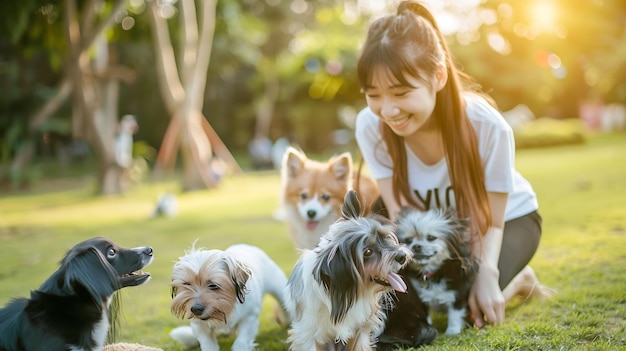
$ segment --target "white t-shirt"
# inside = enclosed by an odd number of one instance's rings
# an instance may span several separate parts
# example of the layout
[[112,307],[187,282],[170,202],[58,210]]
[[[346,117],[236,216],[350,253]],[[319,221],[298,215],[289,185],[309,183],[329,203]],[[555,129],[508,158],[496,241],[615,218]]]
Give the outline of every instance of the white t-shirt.
[[[505,221],[521,217],[538,209],[537,198],[530,184],[515,168],[515,145],[513,132],[500,113],[479,96],[467,94],[465,98],[467,115],[477,134],[479,153],[484,164],[486,191],[509,193],[505,215]],[[426,208],[456,207],[455,201],[448,172],[448,167],[445,158],[433,165],[425,165],[405,143],[408,164],[409,184],[417,199],[426,204]],[[375,179],[390,178],[393,173],[391,160],[380,134],[379,126],[380,120],[367,106],[357,115],[355,137],[371,176]]]

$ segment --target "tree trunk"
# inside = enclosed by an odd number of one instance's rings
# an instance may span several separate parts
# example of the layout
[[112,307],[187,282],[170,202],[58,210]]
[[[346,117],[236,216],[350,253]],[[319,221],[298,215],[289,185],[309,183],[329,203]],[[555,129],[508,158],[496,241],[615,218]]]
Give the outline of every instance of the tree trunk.
[[[65,66],[64,76],[59,86],[55,97],[47,101],[45,105],[34,114],[29,123],[30,130],[35,133],[46,119],[56,112],[71,94],[73,103],[72,114],[72,128],[74,138],[86,138],[93,149],[100,166],[99,175],[99,192],[103,194],[113,194],[121,192],[123,188],[123,173],[116,169],[114,154],[114,134],[117,123],[117,106],[118,82],[108,82],[97,88],[101,81],[92,70],[87,52],[106,29],[114,23],[115,16],[126,4],[125,0],[115,0],[109,14],[97,23],[98,10],[105,8],[101,0],[90,1],[82,7],[80,22],[76,0],[64,0],[64,21],[69,53]],[[32,142],[19,150],[11,166],[12,172],[18,172],[26,168],[34,155],[34,148]],[[104,50],[100,67],[100,71],[108,69],[108,54]],[[100,48],[106,48],[107,43],[105,39],[100,39]]]
[[182,129],[181,142],[181,152],[183,164],[183,190],[188,191],[217,187],[218,182],[211,168],[212,149],[207,137],[202,128],[202,121],[203,117],[198,111],[185,111],[183,116],[179,117],[184,125]]
[[270,128],[279,92],[279,80],[276,74],[276,70],[272,63],[269,60],[265,59],[260,66],[260,68],[264,77],[265,87],[261,98],[257,105],[257,114],[255,131],[255,135],[261,135],[265,137],[269,137]]
[[[206,84],[206,79],[211,53],[215,24],[216,0],[206,0],[199,2],[201,23],[199,23],[194,0],[179,0],[181,20],[182,49],[180,59],[181,68],[177,67],[167,23],[160,15],[158,5],[153,1],[148,2],[153,36],[155,44],[157,69],[159,84],[166,107],[173,118],[168,127],[159,152],[155,171],[160,173],[166,168],[173,166],[178,148],[180,149],[183,171],[182,187],[185,191],[217,187],[218,178],[211,166],[213,155],[214,138],[209,137],[206,126],[208,122],[202,114]],[[219,151],[223,150],[220,144]]]

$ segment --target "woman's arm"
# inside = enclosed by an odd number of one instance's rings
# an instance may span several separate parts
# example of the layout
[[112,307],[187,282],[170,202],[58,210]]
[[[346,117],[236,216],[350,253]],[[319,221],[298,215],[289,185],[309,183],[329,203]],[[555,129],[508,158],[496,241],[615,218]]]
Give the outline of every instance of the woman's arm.
[[498,264],[502,242],[503,229],[504,225],[504,216],[508,195],[507,193],[498,193],[490,192],[488,194],[492,215],[492,225],[480,241],[475,242],[474,252],[476,252],[480,260],[480,268],[473,286],[470,293],[469,303],[470,309],[475,325],[479,328],[483,326],[485,321],[489,323],[500,323],[504,321],[504,317],[505,301],[499,286],[499,275]]

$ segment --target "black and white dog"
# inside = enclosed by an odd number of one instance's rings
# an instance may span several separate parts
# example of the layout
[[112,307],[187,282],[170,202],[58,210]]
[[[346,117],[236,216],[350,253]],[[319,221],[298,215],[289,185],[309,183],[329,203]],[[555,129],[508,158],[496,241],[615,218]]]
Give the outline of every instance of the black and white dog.
[[59,269],[54,273],[36,290],[31,292],[30,298],[15,298],[0,310],[0,351],[100,351],[106,340],[111,324],[115,322],[115,308],[111,308],[115,292],[121,288],[143,284],[150,279],[150,274],[139,271],[153,261],[153,251],[151,247],[140,247],[129,249],[121,248],[106,238],[93,238],[80,243],[71,248],[61,262]]
[[[406,207],[399,213],[397,221],[397,235],[400,242],[405,244],[412,252],[412,260],[402,273],[404,278],[411,282],[411,287],[415,289],[420,299],[431,309],[447,313],[448,322],[445,334],[450,335],[459,334],[465,325],[469,293],[478,271],[479,264],[477,260],[471,253],[471,242],[468,224],[470,220],[458,218],[455,211],[451,209],[422,211]],[[399,304],[397,314],[412,310],[409,308],[404,308]],[[431,324],[430,315],[428,319]]]
[[354,190],[350,190],[346,193],[342,209],[342,217],[331,225],[327,233],[323,235],[317,247],[312,250],[304,250],[288,279],[286,307],[293,319],[288,340],[291,344],[290,351],[301,351],[322,350],[326,347],[344,347],[351,351],[371,351],[376,337],[384,327],[383,313],[380,304],[391,299],[394,291],[405,292],[407,287],[398,272],[409,263],[411,254],[407,248],[399,244],[391,222],[385,223],[373,216],[365,216]]

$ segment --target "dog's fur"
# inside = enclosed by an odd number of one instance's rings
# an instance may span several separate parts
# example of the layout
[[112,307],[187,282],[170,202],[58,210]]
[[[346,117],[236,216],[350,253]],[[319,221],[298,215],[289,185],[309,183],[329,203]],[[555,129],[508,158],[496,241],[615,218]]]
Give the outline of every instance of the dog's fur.
[[409,262],[411,254],[409,250],[399,244],[390,222],[384,223],[372,216],[363,216],[356,193],[351,189],[346,195],[342,210],[342,218],[331,225],[328,232],[324,235],[315,249],[304,251],[295,266],[287,284],[288,295],[287,308],[294,318],[288,340],[293,351],[323,350],[325,345],[335,342],[345,344],[349,351],[370,351],[376,337],[384,328],[383,313],[379,304],[392,301],[390,295],[395,290],[404,292],[407,286],[397,272]]
[[[437,337],[438,333],[437,329],[428,323],[428,308],[420,298],[415,288],[412,284],[408,284],[406,293],[399,293],[395,295],[396,299],[392,305],[388,306],[384,306],[386,315],[385,322],[385,328],[381,335],[377,338],[376,351],[391,351],[400,348],[417,348],[423,345],[428,345]],[[403,269],[399,275],[404,276]]]
[[117,343],[111,344],[105,346],[101,351],[163,351],[162,349],[148,346],[135,343]]
[[[171,337],[189,349],[200,344],[201,351],[214,351],[219,350],[217,334],[237,334],[231,350],[245,351],[254,349],[264,293],[269,293],[283,306],[287,277],[277,264],[264,252],[260,248],[244,244],[230,246],[224,251],[215,249],[211,250],[193,248],[175,263],[172,275],[172,292],[171,313],[177,317],[191,319],[190,326],[177,327],[170,333]],[[279,321],[288,325],[289,319],[284,310],[278,310],[282,315],[278,316]]]
[[[421,300],[434,310],[446,312],[448,319],[446,334],[450,335],[459,334],[464,326],[470,289],[474,281],[479,267],[477,259],[471,254],[471,241],[467,219],[459,219],[453,209],[444,210],[440,209],[422,212],[405,206],[400,212],[397,221],[397,234],[400,241],[406,245],[412,252],[412,261],[403,272],[405,279],[409,280],[418,293]],[[406,309],[399,307],[398,314]]]
[[352,156],[348,151],[333,157],[325,162],[319,162],[308,158],[304,153],[290,146],[284,154],[281,171],[282,185],[281,203],[286,215],[289,232],[297,249],[312,249],[317,245],[322,235],[328,231],[329,226],[339,218],[342,202],[347,191],[354,188],[359,195],[359,199],[364,209],[368,210],[378,197],[379,193],[376,183],[369,177],[354,171]]
[[153,252],[151,247],[140,247],[129,249],[121,248],[106,238],[93,238],[78,244],[69,250],[61,262],[60,268],[47,279],[38,289],[31,292],[30,298],[15,298],[0,311],[0,351],[63,351],[67,350],[100,351],[105,342],[111,326],[115,324],[115,309],[111,306],[117,290],[125,287],[141,285],[150,279],[150,274],[142,272],[135,273],[153,261]]

